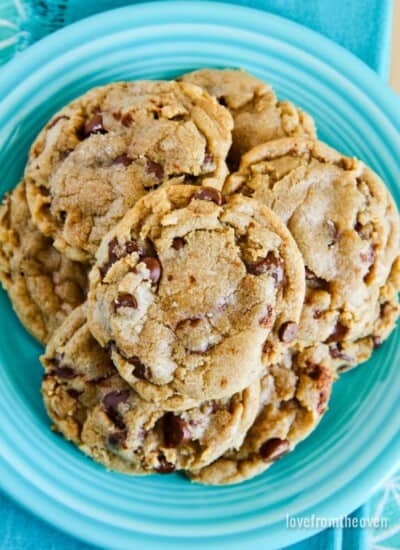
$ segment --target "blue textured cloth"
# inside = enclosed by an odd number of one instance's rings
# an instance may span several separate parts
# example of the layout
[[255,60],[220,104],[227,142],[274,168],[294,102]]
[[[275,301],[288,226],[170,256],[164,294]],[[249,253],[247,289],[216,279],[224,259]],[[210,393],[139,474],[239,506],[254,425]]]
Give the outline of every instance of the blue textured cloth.
[[[339,43],[359,57],[386,80],[388,74],[389,62],[392,0],[232,0],[232,3],[239,4],[264,10],[286,17],[318,31]],[[10,58],[19,50],[41,38],[50,32],[84,17],[114,7],[123,6],[134,2],[125,0],[0,0],[0,64]],[[0,493],[0,550],[86,550],[92,547],[75,540],[46,524],[18,506]],[[368,548],[366,529],[330,528],[286,550],[363,550]],[[365,505],[350,516],[356,518],[369,517],[369,506]],[[15,40],[12,36],[15,27]]]

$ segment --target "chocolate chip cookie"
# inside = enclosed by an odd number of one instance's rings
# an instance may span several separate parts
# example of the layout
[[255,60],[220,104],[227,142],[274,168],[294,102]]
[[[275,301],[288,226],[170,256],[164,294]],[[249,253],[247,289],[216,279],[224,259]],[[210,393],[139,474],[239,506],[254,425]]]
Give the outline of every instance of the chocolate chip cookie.
[[42,235],[33,222],[27,205],[25,193],[25,185],[22,181],[11,194],[6,195],[0,208],[0,281],[10,297],[14,309],[22,323],[33,336],[44,344],[71,311],[84,300],[87,288],[87,269],[81,264],[73,262],[59,253],[54,247],[51,239]]
[[242,70],[231,70],[201,69],[185,75],[180,80],[198,85],[217,98],[219,102],[230,110],[234,120],[233,139],[232,147],[229,157],[231,165],[236,167],[242,154],[254,147],[265,142],[285,136],[299,136],[316,137],[316,132],[314,122],[311,116],[299,109],[288,101],[278,101],[274,92],[270,86]]
[[204,402],[198,407],[180,411],[167,411],[159,408],[157,404],[142,399],[117,373],[110,358],[110,353],[102,348],[93,338],[87,326],[85,306],[81,306],[72,313],[51,339],[42,360],[46,373],[43,381],[42,392],[47,410],[57,430],[95,460],[114,470],[135,474],[156,472],[168,473],[185,468],[198,468],[213,461],[230,447],[239,447],[249,427],[255,419],[259,407],[260,385],[258,380],[250,387],[232,397],[221,400]]
[[198,184],[221,188],[227,173],[225,159],[231,143],[232,118],[228,111],[199,87],[190,84],[162,81],[118,82],[91,90],[58,112],[44,128],[32,146],[25,172],[28,201],[35,222],[44,234],[52,237],[56,248],[75,261],[91,261],[102,237],[146,191],[171,182]]
[[225,186],[226,194],[239,191],[258,200],[273,209],[288,226],[302,253],[306,267],[307,291],[298,336],[303,347],[319,342],[328,343],[333,363],[339,368],[347,368],[367,359],[374,347],[381,344],[393,328],[399,314],[398,293],[400,287],[399,256],[399,217],[394,203],[382,180],[360,161],[346,157],[318,141],[301,138],[287,138],[256,147],[244,156],[238,172],[230,176]]
[[164,187],[143,197],[102,241],[90,277],[88,320],[90,329],[100,344],[111,350],[113,360],[123,378],[147,400],[187,406],[187,400],[197,403],[204,400],[225,398],[250,385],[261,373],[265,365],[279,358],[282,351],[296,337],[297,325],[304,298],[304,268],[301,256],[287,228],[274,213],[256,201],[238,194],[225,200],[216,188],[176,185]]
[[261,405],[259,413],[253,425],[248,432],[240,450],[231,450],[212,464],[198,471],[193,472],[190,476],[193,481],[206,484],[219,485],[238,483],[262,473],[275,462],[292,450],[315,429],[326,410],[335,376],[331,368],[327,345],[321,344],[298,354],[287,353],[284,361],[277,365],[271,366],[261,381]]

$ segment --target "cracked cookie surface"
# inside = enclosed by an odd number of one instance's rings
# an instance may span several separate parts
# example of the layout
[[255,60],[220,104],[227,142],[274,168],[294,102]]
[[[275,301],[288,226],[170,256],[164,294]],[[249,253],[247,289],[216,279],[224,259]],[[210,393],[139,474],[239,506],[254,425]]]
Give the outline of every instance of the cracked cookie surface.
[[220,192],[212,188],[177,185],[162,188],[142,198],[104,239],[97,254],[97,261],[90,274],[88,321],[91,331],[102,346],[111,348],[113,360],[123,378],[145,398],[151,401],[168,402],[170,407],[230,396],[248,386],[260,375],[264,365],[276,359],[294,338],[304,296],[304,266],[299,252],[288,230],[275,214],[255,201],[238,194],[225,202]]
[[79,263],[73,262],[58,252],[54,247],[51,239],[43,235],[33,223],[26,200],[25,185],[22,181],[10,194],[6,195],[0,208],[0,280],[4,288],[8,293],[15,311],[23,325],[36,338],[44,344],[72,310],[84,301],[87,288],[87,268]]
[[287,136],[304,136],[313,138],[317,135],[312,117],[288,101],[278,101],[274,92],[269,85],[242,70],[226,69],[222,70],[210,69],[201,69],[182,76],[181,81],[196,84],[204,89],[230,110],[234,120],[234,128],[232,134],[233,142],[229,157],[232,165],[238,165],[241,155],[259,144],[275,139]]
[[232,118],[228,111],[199,87],[190,84],[162,81],[139,81],[115,83],[91,90],[56,113],[39,135],[32,146],[25,172],[28,201],[35,222],[43,233],[53,237],[56,247],[75,261],[91,261],[102,237],[145,192],[167,183],[190,183],[221,188],[227,173],[225,159],[231,144]]
[[322,344],[293,355],[289,351],[282,362],[270,367],[267,374],[261,379],[260,409],[256,419],[246,436],[240,450],[230,450],[212,464],[188,475],[194,482],[214,485],[221,485],[239,483],[262,473],[275,462],[294,449],[297,443],[308,437],[316,427],[327,408],[335,375],[331,368],[331,359],[326,345]]
[[307,290],[298,335],[301,346],[309,346],[317,341],[329,344],[332,361],[338,368],[345,369],[366,360],[374,348],[380,345],[394,327],[399,314],[398,293],[400,286],[399,219],[395,204],[381,179],[360,161],[346,157],[318,141],[296,138],[287,138],[257,147],[243,156],[239,171],[228,178],[224,190],[227,194],[239,191],[258,200],[273,209],[287,225],[296,241],[303,256],[306,268]]
[[43,382],[42,391],[47,410],[57,430],[95,460],[114,470],[135,474],[154,473],[170,473],[176,470],[198,468],[213,461],[230,447],[239,447],[259,408],[260,384],[258,380],[249,388],[226,399],[203,402],[199,407],[181,411],[167,411],[141,398],[118,374],[111,360],[109,352],[100,347],[91,334],[86,321],[85,305],[75,310],[53,336],[42,359],[46,372]]

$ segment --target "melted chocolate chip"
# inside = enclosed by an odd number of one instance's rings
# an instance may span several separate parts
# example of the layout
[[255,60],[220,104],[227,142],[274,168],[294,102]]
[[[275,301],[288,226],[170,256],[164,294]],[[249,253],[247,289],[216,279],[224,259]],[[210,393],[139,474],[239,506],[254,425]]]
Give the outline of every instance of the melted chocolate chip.
[[260,448],[259,452],[261,456],[264,460],[268,460],[269,462],[273,462],[279,459],[289,452],[290,446],[288,439],[271,438],[263,443]]
[[315,289],[319,289],[327,291],[329,290],[329,282],[323,279],[318,277],[315,273],[306,267],[305,272],[306,270],[306,278],[308,286]]
[[132,159],[125,154],[121,154],[123,155],[120,155],[113,160],[113,164],[116,165],[120,164],[126,167],[128,166],[132,163]]
[[115,345],[115,341],[113,340],[109,340],[105,345],[103,349],[108,353],[110,353]]
[[344,339],[346,335],[347,335],[349,331],[348,327],[344,326],[340,321],[337,321],[337,322],[332,333],[325,341],[326,344],[338,342]]
[[176,237],[173,239],[172,246],[175,250],[179,250],[183,248],[186,244],[186,242],[184,238],[180,237]]
[[79,397],[79,396],[83,394],[83,391],[77,390],[73,388],[66,389],[69,396],[75,399]]
[[127,359],[127,361],[135,367],[132,370],[132,374],[137,378],[141,379],[145,379],[146,377],[146,367],[140,360],[137,356],[133,356]]
[[146,169],[148,173],[149,174],[154,175],[156,179],[160,181],[163,179],[164,175],[164,171],[163,167],[159,164],[150,160],[147,161]]
[[130,127],[133,121],[133,118],[131,114],[129,113],[125,113],[125,114],[121,116],[121,121],[122,125],[126,127]]
[[185,326],[185,325],[189,325],[190,327],[194,327],[198,326],[201,321],[201,316],[197,316],[197,317],[186,318],[179,321],[176,325],[175,330],[177,330]]
[[316,380],[320,379],[323,374],[323,370],[322,366],[316,363],[308,362],[307,365],[307,369],[306,373],[311,379]]
[[128,308],[132,308],[136,309],[138,306],[136,298],[132,295],[128,293],[119,293],[117,297],[114,301],[114,310],[117,311],[121,308],[123,307]]
[[273,252],[269,251],[266,257],[261,259],[254,262],[250,262],[246,263],[247,271],[251,274],[255,275],[259,275],[267,273],[271,274],[277,286],[281,285],[284,279],[283,262],[281,258],[277,258]]
[[118,391],[113,391],[105,395],[103,399],[103,404],[105,408],[107,414],[117,427],[121,429],[125,429],[125,424],[121,415],[118,410],[118,405],[128,399],[130,394],[129,390],[116,390]]
[[95,114],[90,121],[85,124],[82,131],[83,140],[93,134],[103,134],[107,133],[103,125],[103,120],[101,114]]
[[142,261],[146,266],[149,271],[150,275],[150,278],[153,284],[156,284],[160,280],[162,268],[160,263],[158,259],[154,257],[145,257],[141,259],[143,260]]
[[222,193],[216,189],[212,187],[202,187],[193,195],[193,199],[209,201],[213,202],[219,206],[224,203],[224,199]]
[[74,368],[68,365],[63,364],[64,354],[56,353],[56,356],[50,361],[54,366],[52,373],[60,378],[65,379],[71,379],[76,378],[77,374]]
[[347,354],[343,351],[340,343],[339,343],[329,347],[329,352],[332,358],[336,359],[340,359],[344,361],[349,363],[353,361],[353,358],[349,355]]
[[118,447],[122,445],[121,444],[125,442],[127,438],[127,429],[122,429],[117,432],[111,433],[108,437],[108,444],[114,447]]
[[162,474],[167,474],[172,473],[176,470],[175,465],[167,461],[166,457],[162,454],[159,454],[158,457],[159,466],[155,470]]
[[109,393],[104,396],[103,401],[104,406],[107,411],[112,410],[116,410],[119,404],[128,400],[130,394],[129,390],[117,390]]
[[185,421],[179,416],[175,416],[172,412],[168,412],[164,417],[163,422],[163,427],[164,443],[167,448],[173,448],[177,447],[181,444],[190,441],[191,437],[191,434],[187,426]]
[[282,342],[287,343],[289,343],[293,341],[296,337],[298,333],[298,327],[297,323],[290,321],[289,321],[282,324],[279,329],[279,338]]
[[125,245],[120,245],[116,236],[108,242],[108,261],[100,267],[100,273],[103,279],[110,268],[115,262],[128,254],[132,254],[133,252],[137,252],[141,256],[143,252],[142,248],[138,244],[134,239],[123,244]]

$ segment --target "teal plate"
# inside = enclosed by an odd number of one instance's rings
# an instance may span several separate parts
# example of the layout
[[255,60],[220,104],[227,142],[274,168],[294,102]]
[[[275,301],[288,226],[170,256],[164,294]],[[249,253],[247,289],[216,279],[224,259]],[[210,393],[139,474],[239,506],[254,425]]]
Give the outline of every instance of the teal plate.
[[[112,548],[220,548],[224,543],[232,549],[275,548],[303,539],[316,531],[286,529],[286,515],[336,517],[357,508],[400,464],[400,440],[399,331],[394,334],[367,364],[343,376],[335,387],[331,407],[315,433],[262,476],[237,486],[220,488],[196,486],[178,475],[138,478],[107,472],[51,431],[39,394],[41,370],[37,357],[41,349],[21,328],[4,293],[0,294],[0,330],[0,482],[3,488],[24,506],[54,525],[91,543]],[[399,204],[400,158],[400,103],[375,74],[349,53],[323,37],[289,21],[263,13],[226,4],[177,2],[138,5],[89,18],[50,36],[7,65],[0,73],[0,192],[13,187],[21,175],[30,143],[40,128],[55,110],[92,86],[121,79],[168,78],[200,66],[243,67],[272,84],[281,98],[293,100],[315,117],[320,137],[349,155],[356,155],[368,163],[386,180]]]

